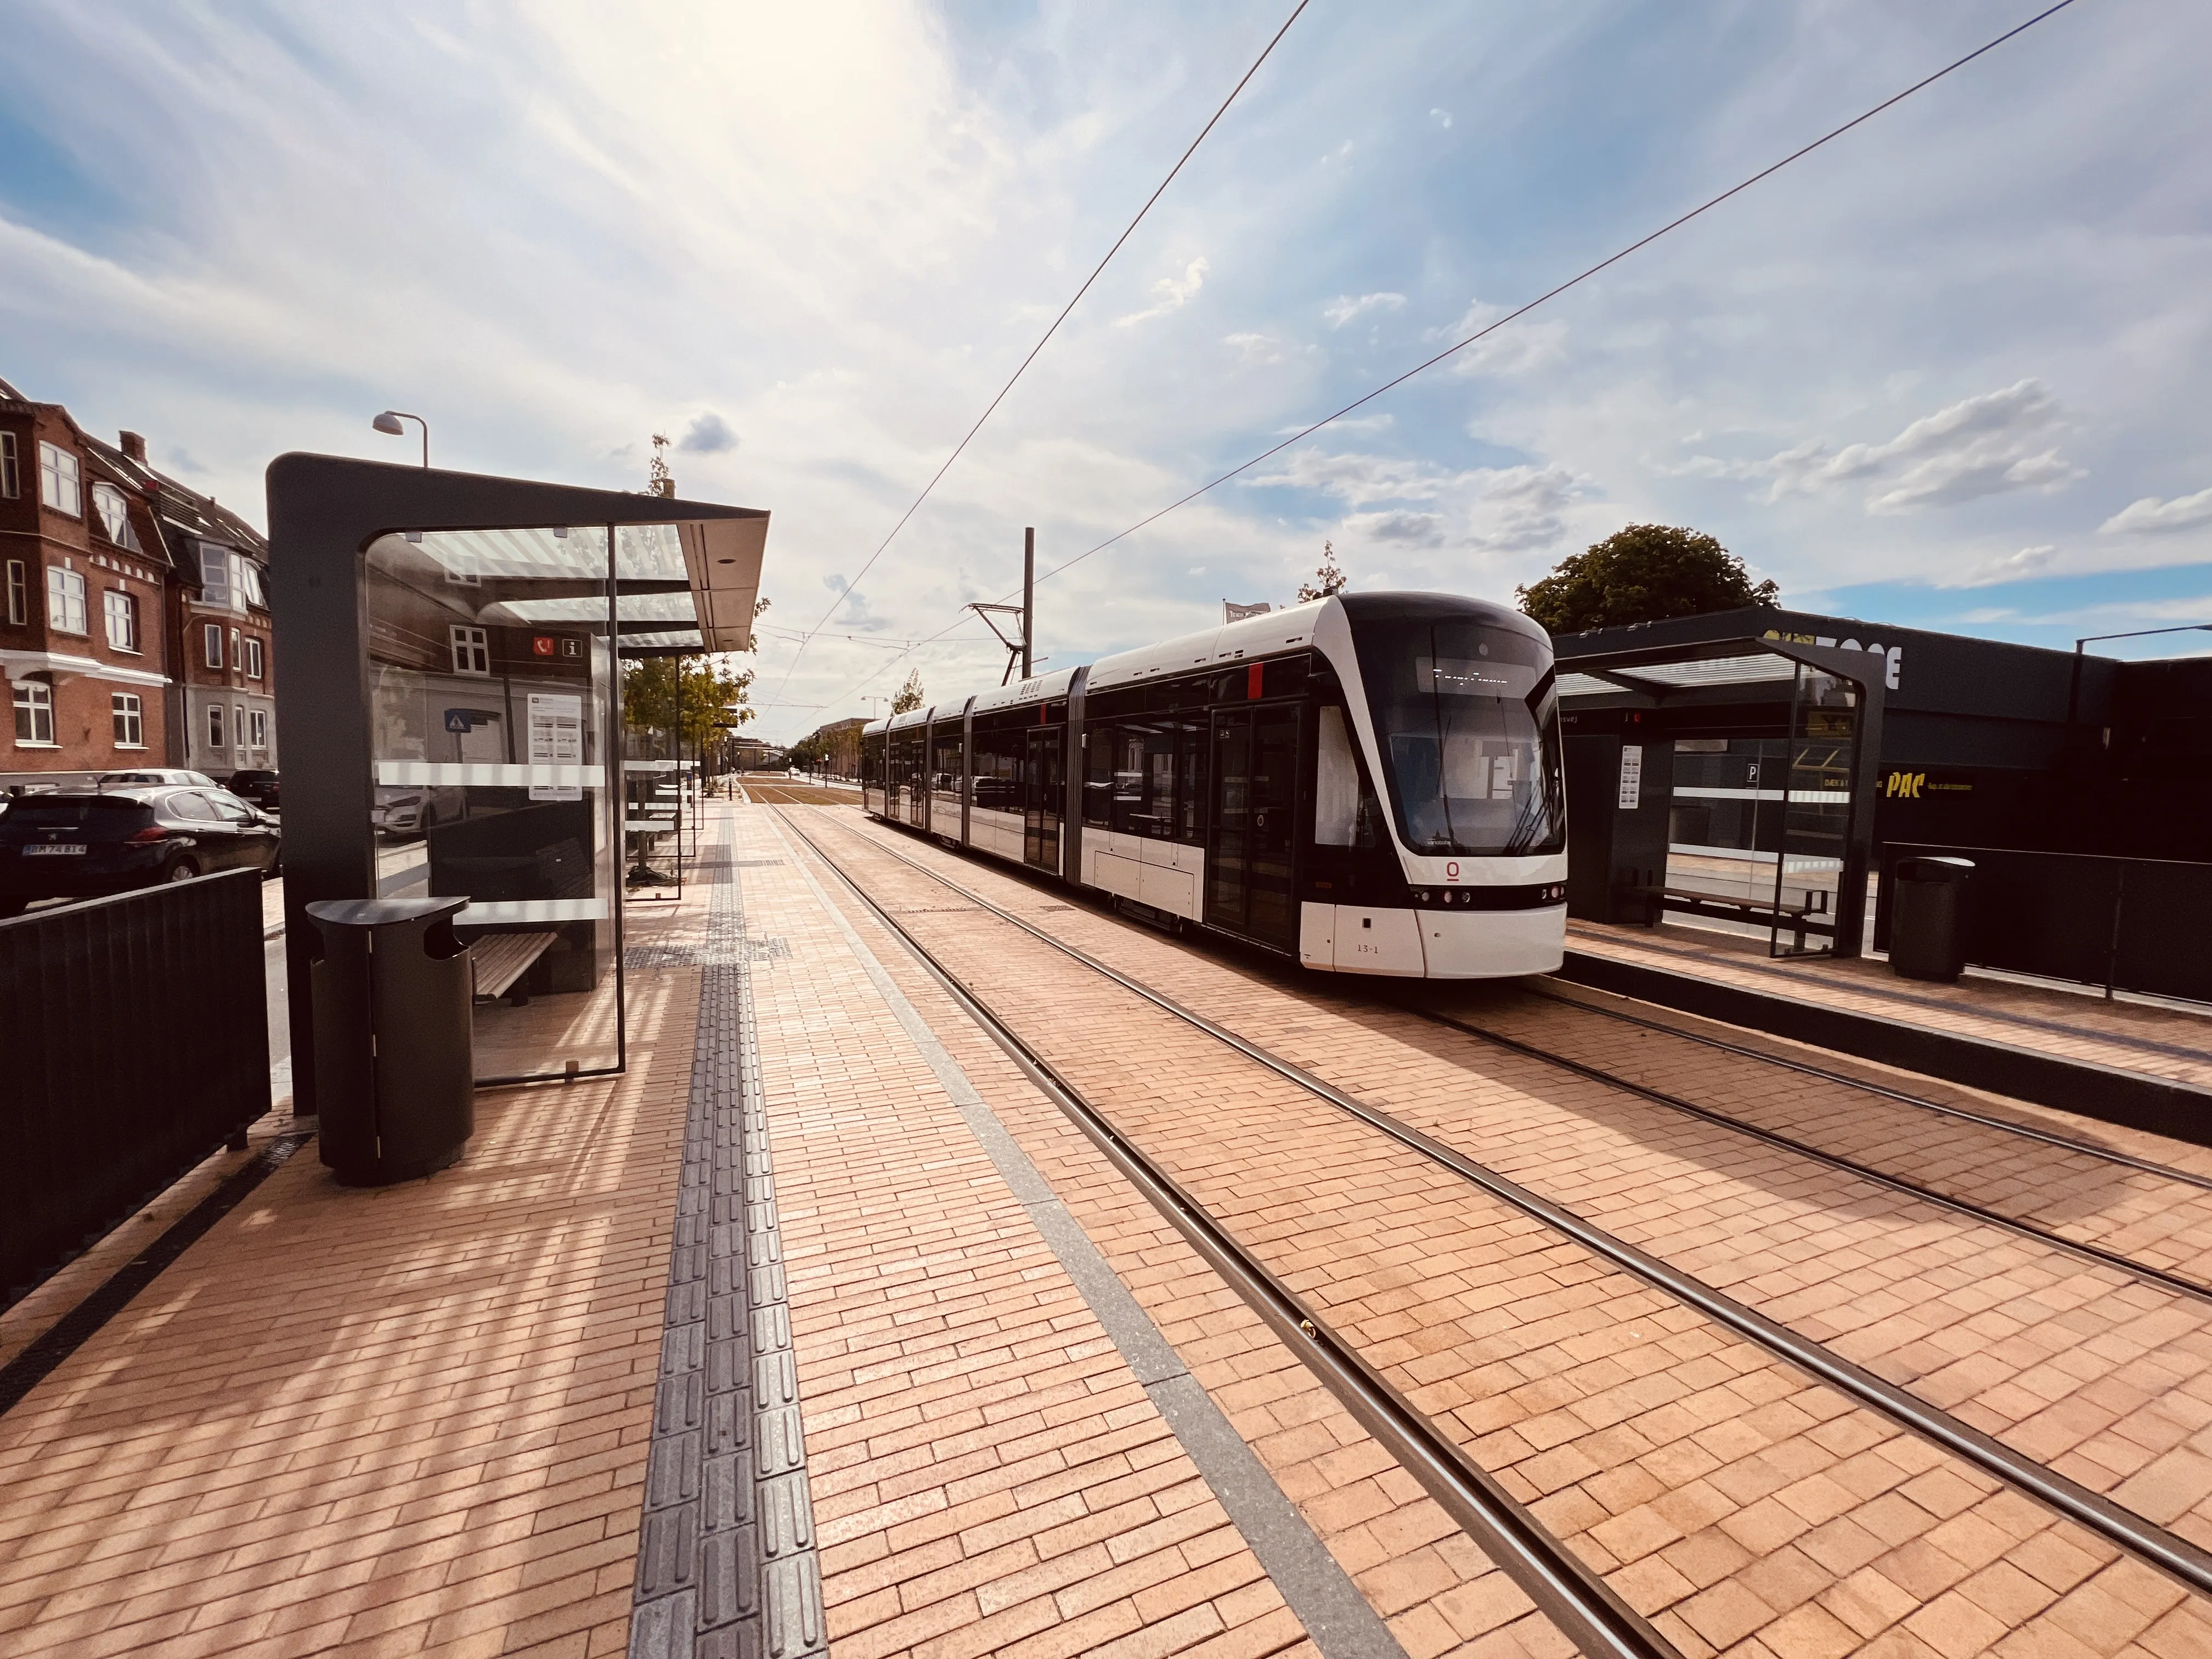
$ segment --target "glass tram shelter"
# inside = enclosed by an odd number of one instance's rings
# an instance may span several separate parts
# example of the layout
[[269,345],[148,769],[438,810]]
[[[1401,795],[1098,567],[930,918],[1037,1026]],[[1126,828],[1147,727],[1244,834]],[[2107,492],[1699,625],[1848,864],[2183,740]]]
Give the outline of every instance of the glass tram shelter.
[[[1765,928],[1772,955],[1862,955],[1884,702],[1884,659],[1861,651],[1745,636],[1559,657],[1557,665],[1570,809],[1569,915],[1585,920],[1655,923],[1668,910]],[[1731,848],[1684,843],[1682,817],[1718,811],[1753,815]],[[1711,754],[1736,770],[1709,785],[1679,785],[1675,754]]]
[[476,1075],[480,1085],[602,1074],[625,1065],[623,902],[629,872],[666,861],[678,848],[676,813],[641,815],[639,800],[684,775],[657,735],[629,733],[623,718],[621,662],[629,657],[747,647],[769,515],[760,510],[296,453],[273,461],[267,472],[279,714],[287,734],[283,821],[288,978],[297,1115],[315,1113],[310,962],[314,930],[304,906],[317,900],[465,896],[453,928],[472,948]]

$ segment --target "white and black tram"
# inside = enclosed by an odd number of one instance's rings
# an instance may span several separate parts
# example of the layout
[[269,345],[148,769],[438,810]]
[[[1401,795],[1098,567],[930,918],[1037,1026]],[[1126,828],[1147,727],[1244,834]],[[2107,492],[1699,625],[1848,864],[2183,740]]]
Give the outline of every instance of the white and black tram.
[[1549,971],[1561,964],[1565,921],[1566,830],[1553,657],[1547,633],[1515,611],[1466,598],[1418,593],[1361,593],[1332,597],[870,723],[862,734],[863,805],[871,815],[1102,891],[1154,917],[1213,929],[1280,951],[1318,969],[1440,978],[1483,977]]

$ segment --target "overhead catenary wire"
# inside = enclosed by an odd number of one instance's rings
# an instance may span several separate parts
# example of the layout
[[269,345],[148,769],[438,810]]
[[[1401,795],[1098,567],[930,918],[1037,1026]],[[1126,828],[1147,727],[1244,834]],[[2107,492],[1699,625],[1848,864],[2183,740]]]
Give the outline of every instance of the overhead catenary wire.
[[[2075,0],[2058,0],[2044,9],[1515,308],[1430,357],[1073,557],[1036,575],[1037,583],[1048,580],[1146,528],[1422,374],[1646,247],[2068,8]],[[899,659],[886,662],[831,702],[842,702]],[[913,647],[918,650],[951,632],[950,625]]]
[[1311,0],[1299,0],[1260,53],[1091,271],[854,578],[843,586],[815,629],[804,636],[772,702],[779,700],[807,646],[858,589],[860,582],[936,487],[1135,230],[1274,50]]

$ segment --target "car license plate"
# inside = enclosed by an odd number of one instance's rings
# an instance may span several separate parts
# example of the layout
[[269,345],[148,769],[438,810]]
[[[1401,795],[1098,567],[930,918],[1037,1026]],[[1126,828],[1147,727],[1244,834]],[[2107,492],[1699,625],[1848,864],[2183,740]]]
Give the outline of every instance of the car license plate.
[[55,843],[26,845],[23,849],[25,856],[82,855],[88,851],[85,844]]

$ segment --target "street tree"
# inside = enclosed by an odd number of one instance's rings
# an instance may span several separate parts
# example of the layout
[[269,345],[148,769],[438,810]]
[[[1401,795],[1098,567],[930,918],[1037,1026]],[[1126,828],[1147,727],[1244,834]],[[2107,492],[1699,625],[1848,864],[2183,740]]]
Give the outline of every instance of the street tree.
[[624,721],[634,732],[678,732],[684,749],[696,754],[712,741],[717,728],[745,723],[756,716],[745,700],[755,677],[751,670],[738,670],[703,653],[625,659],[623,690]]
[[903,714],[922,706],[925,696],[918,669],[910,672],[904,684],[892,702],[891,711],[893,714]]
[[1729,553],[1714,537],[1685,527],[1633,523],[1584,551],[1563,559],[1550,575],[1516,591],[1522,610],[1553,635],[1752,607],[1777,605],[1780,596],[1772,580],[1753,584],[1741,559]]

